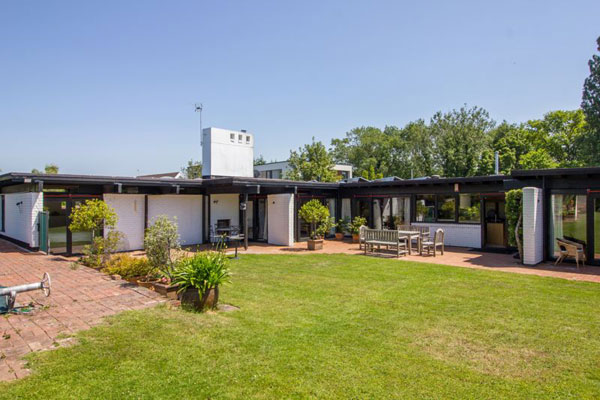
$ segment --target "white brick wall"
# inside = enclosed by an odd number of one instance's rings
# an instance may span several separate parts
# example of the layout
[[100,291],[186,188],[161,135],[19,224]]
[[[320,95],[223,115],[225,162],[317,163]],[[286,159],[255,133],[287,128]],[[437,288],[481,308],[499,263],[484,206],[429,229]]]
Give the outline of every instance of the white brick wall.
[[294,246],[294,200],[292,194],[278,194],[274,195],[268,195],[267,199],[268,237],[268,243],[272,244],[290,246]]
[[38,230],[39,212],[43,210],[43,194],[39,192],[25,192],[17,193],[5,194],[5,225],[3,235],[7,236],[25,243],[32,247],[39,247],[39,234]]
[[185,245],[202,243],[202,195],[150,195],[148,198],[148,224],[151,225],[154,218],[159,215],[166,215],[170,217],[176,217],[181,241],[181,244]]
[[123,242],[120,250],[135,250],[143,248],[144,234],[145,202],[144,195],[132,194],[104,194],[104,200],[108,205],[114,209],[118,216],[118,221],[116,226],[116,230],[122,232],[124,236]]
[[542,188],[526,187],[523,190],[523,261],[525,265],[534,265],[542,262],[544,258],[543,249],[543,204],[542,199],[543,195]]
[[230,219],[230,225],[239,226],[239,194],[217,194],[210,196],[210,224],[214,226],[219,219]]
[[430,234],[432,238],[436,230],[440,228],[444,230],[444,241],[445,245],[450,246],[465,247],[480,248],[482,247],[481,240],[481,224],[454,224],[432,223],[413,223],[410,225],[419,226],[428,226],[430,229]]

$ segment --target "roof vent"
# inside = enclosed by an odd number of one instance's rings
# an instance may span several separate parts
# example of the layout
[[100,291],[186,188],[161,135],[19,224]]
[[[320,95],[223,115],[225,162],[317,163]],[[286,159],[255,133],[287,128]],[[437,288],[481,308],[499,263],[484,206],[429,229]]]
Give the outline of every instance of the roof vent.
[[431,179],[441,179],[441,176],[439,175],[431,175]]

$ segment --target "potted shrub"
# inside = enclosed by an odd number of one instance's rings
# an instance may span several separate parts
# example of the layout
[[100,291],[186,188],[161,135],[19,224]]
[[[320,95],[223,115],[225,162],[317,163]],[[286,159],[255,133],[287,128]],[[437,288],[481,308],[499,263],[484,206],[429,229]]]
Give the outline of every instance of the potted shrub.
[[340,219],[336,225],[336,229],[335,236],[337,240],[343,240],[345,234],[348,230],[349,220],[346,216],[346,218]]
[[219,298],[219,286],[229,282],[230,274],[228,267],[228,258],[224,252],[214,251],[198,252],[194,256],[181,259],[178,263],[175,271],[173,275],[173,283],[179,285],[178,294],[183,307],[189,308],[200,311],[206,308],[216,308]]
[[363,217],[358,216],[356,217],[355,217],[350,226],[351,234],[352,232],[353,243],[358,243],[359,239],[359,237],[360,227],[367,224],[367,220]]
[[[323,245],[323,235],[327,232],[327,228],[332,229],[333,225],[329,215],[329,211],[327,207],[322,204],[319,200],[313,199],[304,204],[299,211],[299,217],[309,224],[310,228],[309,234],[310,238],[307,245],[309,250],[315,250],[322,249]],[[322,226],[327,223],[327,227]]]
[[151,266],[159,272],[159,280],[153,283],[153,289],[164,295],[171,297],[175,297],[177,286],[173,285],[172,283],[176,262],[176,255],[181,250],[177,225],[175,221],[171,221],[167,216],[162,215],[155,218],[152,224],[146,231],[144,242],[144,246],[147,258]]

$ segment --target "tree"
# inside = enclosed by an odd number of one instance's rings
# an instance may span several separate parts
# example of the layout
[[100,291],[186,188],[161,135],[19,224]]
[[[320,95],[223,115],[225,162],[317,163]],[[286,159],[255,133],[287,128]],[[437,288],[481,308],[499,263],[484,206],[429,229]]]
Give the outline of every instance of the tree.
[[198,161],[195,161],[192,159],[188,161],[188,165],[180,170],[186,179],[194,179],[201,178],[202,176],[202,163]]
[[180,238],[176,221],[172,221],[165,215],[160,215],[154,219],[151,226],[147,228],[144,240],[144,247],[148,259],[151,265],[156,268],[166,277],[172,280],[175,269],[176,260],[173,256],[173,251],[180,251]]
[[326,232],[332,228],[330,217],[329,209],[317,199],[313,199],[305,203],[299,210],[297,215],[310,225],[310,230],[309,234],[311,239],[316,239],[326,234]]
[[303,148],[299,148],[298,151],[291,151],[289,161],[290,170],[286,174],[286,179],[310,181],[313,180],[325,182],[334,182],[339,180],[339,177],[333,169],[334,163],[332,158],[325,147],[321,142],[315,142],[314,137],[311,144],[306,144]]
[[255,158],[254,161],[254,166],[266,165],[265,164],[267,163],[262,154]]
[[550,154],[546,150],[542,148],[538,148],[529,152],[521,157],[520,165],[520,169],[541,169],[556,168],[558,165],[554,160]]
[[[58,165],[52,163],[50,164],[46,164],[45,168],[43,173],[47,174],[58,174],[59,170],[59,169]],[[42,172],[39,170],[35,168],[33,169],[32,169],[31,173],[36,174],[41,174]]]
[[491,140],[490,130],[496,125],[484,109],[476,107],[468,109],[464,105],[461,109],[446,113],[438,112],[431,118],[430,128],[433,139],[434,154],[439,168],[444,176],[450,177],[471,176],[475,175],[480,168],[480,161],[485,150],[489,148]]
[[379,172],[380,173],[375,172],[375,169],[373,165],[371,165],[368,170],[363,170],[360,176],[368,180],[372,180],[384,178],[383,173]]
[[409,122],[404,128],[400,129],[390,126],[386,127],[384,131],[390,142],[390,152],[391,162],[387,176],[397,176],[404,179],[416,177],[429,176],[438,173],[436,169],[433,148],[432,138],[430,130],[424,120],[420,119],[413,122]]
[[[591,165],[596,165],[600,164],[600,55],[594,54],[588,63],[590,73],[589,77],[585,79],[581,107],[588,123],[588,129],[584,141],[584,146],[588,161]],[[597,49],[600,53],[600,37],[597,38]]]
[[337,162],[351,163],[354,166],[356,175],[362,176],[366,171],[367,175],[372,168],[376,173],[385,176],[389,175],[390,169],[392,163],[391,154],[391,143],[390,136],[395,133],[394,127],[386,128],[387,132],[375,127],[365,126],[352,129],[352,130],[346,133],[346,137],[341,139],[334,139],[331,141],[332,149],[332,157]]
[[[84,204],[77,205],[73,208],[69,217],[71,221],[69,228],[72,232],[91,232],[92,237],[91,244],[84,246],[83,253],[82,262],[87,265],[98,267],[106,264],[113,253],[117,251],[120,243],[123,238],[123,234],[115,229],[118,217],[115,211],[103,201],[98,199],[87,200]],[[104,232],[104,237],[101,233],[106,230],[109,232]]]

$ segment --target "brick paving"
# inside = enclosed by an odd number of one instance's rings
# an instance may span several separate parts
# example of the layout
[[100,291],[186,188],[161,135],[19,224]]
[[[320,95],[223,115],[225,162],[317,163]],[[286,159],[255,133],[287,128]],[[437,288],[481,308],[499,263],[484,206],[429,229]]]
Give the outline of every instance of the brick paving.
[[0,380],[10,380],[23,377],[29,373],[22,358],[26,353],[49,349],[68,344],[70,340],[62,338],[81,330],[99,324],[105,316],[114,314],[124,310],[140,309],[158,304],[167,300],[153,291],[130,284],[122,280],[115,280],[93,269],[81,266],[76,269],[71,268],[71,262],[65,258],[27,252],[4,240],[0,240],[0,285],[9,286],[40,281],[44,272],[48,272],[52,280],[52,289],[50,297],[45,297],[41,291],[22,293],[17,295],[17,305],[27,305],[33,302],[35,306],[32,314],[26,315],[8,314],[0,317]]

